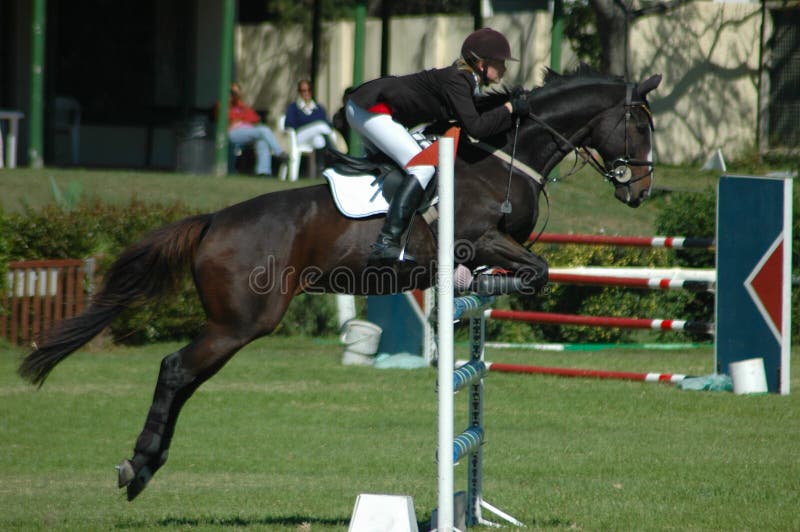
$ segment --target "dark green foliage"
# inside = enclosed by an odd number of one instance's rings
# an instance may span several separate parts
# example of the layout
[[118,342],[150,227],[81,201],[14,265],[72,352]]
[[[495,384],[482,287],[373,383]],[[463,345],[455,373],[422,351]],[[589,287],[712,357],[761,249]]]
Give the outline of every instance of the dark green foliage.
[[37,211],[27,206],[21,213],[9,215],[7,219],[9,235],[9,255],[12,260],[79,258],[87,257],[93,254],[97,246],[99,218],[92,212],[105,208],[100,205],[81,204],[72,211],[66,211],[54,205],[49,205]]
[[[504,307],[516,310],[528,310],[572,314],[621,317],[662,318],[685,318],[684,313],[692,295],[617,288],[552,284],[548,285],[543,294],[535,296],[511,297],[503,302]],[[549,245],[536,250],[546,258],[552,267],[599,266],[634,267],[670,267],[669,255],[660,249],[613,247],[609,246]],[[570,326],[493,323],[490,334],[508,341],[545,341],[586,343],[593,342],[607,343],[633,341],[635,330]],[[701,314],[696,318],[706,320],[710,318]],[[526,330],[529,338],[520,338]]]
[[55,259],[60,258],[86,258],[92,256],[116,255],[126,247],[139,239],[148,231],[194,213],[183,204],[160,205],[134,200],[123,206],[107,204],[95,199],[80,202],[68,211],[52,204],[37,210],[27,207],[20,213],[7,216],[9,249],[11,260]]
[[[255,23],[267,21],[277,24],[300,24],[309,25],[316,3],[310,0],[299,1],[295,0],[276,0],[265,2],[248,0],[239,3],[239,23]],[[392,16],[434,14],[471,14],[474,4],[472,0],[408,0],[401,2],[365,2],[368,17],[378,17],[384,12]],[[353,0],[324,0],[320,3],[322,20],[353,20],[357,2]]]
[[[716,190],[709,188],[701,193],[674,193],[667,197],[656,221],[658,234],[696,236],[715,236],[716,210]],[[674,255],[675,265],[697,267],[714,267],[714,254],[700,250],[677,250],[670,253]],[[792,273],[795,277],[800,275],[800,219],[797,215],[800,210],[800,191],[795,190],[793,201],[793,209],[795,214],[793,218],[792,259],[793,268]],[[705,296],[686,303],[686,316],[693,316],[705,312],[709,315],[713,314],[714,304],[713,298]],[[796,287],[792,287],[792,342],[800,341],[800,290]],[[753,223],[758,223],[754,218]]]
[[[10,243],[9,245],[10,229],[9,224],[7,219],[0,210],[0,294],[5,293],[6,287],[6,274],[10,258],[9,251]],[[0,304],[0,315],[6,310]]]
[[[51,205],[37,211],[25,208],[22,213],[0,216],[0,287],[5,281],[4,270],[9,260],[26,260],[42,258],[76,258],[96,257],[99,276],[124,248],[140,239],[147,231],[196,213],[181,204],[155,205],[134,200],[123,206],[104,204],[96,200],[81,200],[70,211]],[[675,318],[707,321],[713,319],[714,297],[709,294],[573,286],[550,284],[542,295],[522,297],[513,296],[500,298],[495,308],[550,311],[562,313],[645,318]],[[111,326],[112,337],[120,343],[138,343],[189,338],[197,334],[204,321],[203,312],[190,276],[186,275],[176,294],[125,312]],[[704,250],[674,251],[659,249],[583,246],[537,246],[533,250],[545,256],[553,267],[586,266],[714,267],[714,253]],[[701,193],[673,193],[664,198],[657,220],[656,234],[706,237],[714,235],[716,193],[711,188]],[[633,340],[640,332],[627,330],[535,325],[524,323],[490,321],[487,325],[487,338],[515,342],[556,341],[561,342],[620,342]],[[338,332],[334,297],[302,294],[295,299],[275,333],[281,335],[331,336]],[[793,258],[796,269],[800,269],[800,224],[795,216]],[[793,316],[800,316],[800,292],[793,290],[792,304]],[[793,339],[800,339],[800,320],[793,319]],[[680,333],[664,333],[664,340],[681,340]],[[795,210],[800,213],[800,200],[795,195]],[[706,336],[698,335],[692,339],[709,340]]]
[[160,300],[127,309],[110,325],[110,331],[115,342],[123,344],[139,345],[151,342],[190,339],[199,333],[204,323],[204,313],[191,278],[187,275],[179,284],[177,290],[171,294],[167,294]]
[[[124,206],[106,204],[95,200],[78,202],[69,209],[53,204],[36,211],[27,207],[20,213],[10,215],[3,220],[7,227],[1,233],[7,236],[8,256],[13,260],[73,258],[96,258],[97,275],[93,282],[99,285],[103,273],[114,259],[124,248],[140,239],[147,231],[192,214],[189,209],[180,204],[154,205],[135,200]],[[125,343],[140,343],[145,341],[184,338],[195,334],[200,324],[202,312],[190,281],[182,283],[177,294],[161,302],[129,310],[110,327],[114,340]]]
[[[536,296],[503,298],[499,306],[516,310],[531,310],[571,314],[602,316],[677,319],[713,321],[714,307],[714,294],[677,291],[657,291],[603,287],[550,284],[543,294]],[[620,247],[565,245],[538,246],[534,251],[543,255],[552,267],[597,266],[624,267],[677,267],[714,268],[714,253],[708,250],[674,250]],[[716,193],[711,188],[701,193],[672,193],[664,199],[658,216],[655,234],[700,237],[714,237],[715,230]],[[508,341],[601,342],[624,342],[633,340],[638,331],[574,326],[536,325],[506,322],[493,322],[487,331],[491,337]],[[697,334],[664,332],[664,339],[678,339],[709,340],[709,336]]]
[[299,335],[312,337],[329,336],[338,332],[337,310],[335,302],[335,296],[330,295],[300,294],[294,298],[280,324],[276,329],[274,333],[284,336],[295,336]]
[[579,0],[572,2],[565,2],[564,7],[564,34],[570,42],[570,46],[578,60],[594,66],[600,65],[602,52],[601,44],[596,29],[596,14],[587,0]]
[[[663,205],[656,220],[656,232],[660,235],[703,237],[715,237],[716,223],[716,191],[710,187],[701,193],[671,193],[664,198]],[[677,266],[700,268],[714,268],[714,254],[704,250],[688,249],[686,250],[669,250]]]
[[[106,204],[96,200],[81,201],[67,209],[53,203],[37,211],[26,207],[21,213],[0,218],[0,274],[4,271],[9,260],[21,260],[95,257],[97,269],[94,284],[99,287],[104,273],[122,250],[139,240],[149,231],[196,213],[180,203],[161,205],[134,200],[123,206]],[[194,337],[204,324],[204,313],[190,275],[186,272],[175,293],[165,294],[161,300],[147,303],[127,310],[111,324],[110,331],[115,343],[140,344],[155,341],[180,340]],[[326,336],[337,333],[336,309],[331,297],[302,295],[295,299],[276,333],[284,335]]]

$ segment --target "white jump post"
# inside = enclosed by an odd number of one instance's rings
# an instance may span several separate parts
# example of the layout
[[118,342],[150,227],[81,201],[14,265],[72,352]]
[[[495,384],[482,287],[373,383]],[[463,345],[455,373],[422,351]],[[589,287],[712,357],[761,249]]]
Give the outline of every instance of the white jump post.
[[[438,352],[439,435],[437,452],[439,488],[436,530],[452,532],[456,521],[454,498],[454,464],[465,457],[469,462],[468,483],[464,512],[464,526],[475,525],[499,526],[481,517],[481,509],[485,508],[515,526],[525,526],[521,522],[483,500],[482,491],[483,399],[483,377],[488,373],[484,359],[485,333],[484,309],[494,301],[494,297],[473,295],[454,298],[454,151],[452,138],[442,137],[439,142],[439,196],[437,296]],[[454,319],[469,318],[471,335],[470,349],[471,357],[469,362],[455,370],[453,339]],[[470,392],[469,427],[454,438],[454,393],[468,387]]]
[[452,532],[454,528],[454,481],[453,440],[454,398],[453,307],[454,291],[453,280],[454,258],[454,147],[453,138],[441,137],[439,141],[439,165],[438,188],[439,203],[438,234],[437,294],[438,312],[437,316],[438,332],[438,453],[438,507],[437,530],[445,532]]

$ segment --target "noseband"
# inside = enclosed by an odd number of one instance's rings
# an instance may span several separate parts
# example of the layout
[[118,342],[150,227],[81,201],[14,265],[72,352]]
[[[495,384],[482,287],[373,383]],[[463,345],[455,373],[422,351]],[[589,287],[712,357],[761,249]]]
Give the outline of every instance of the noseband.
[[[637,107],[641,108],[646,112],[651,132],[654,130],[652,115],[649,109],[644,102],[633,103],[632,98],[634,84],[628,83],[626,86],[626,95],[624,121],[625,119],[625,156],[614,160],[609,171],[602,172],[606,179],[612,182],[615,187],[628,186],[636,182],[652,175],[654,169],[652,161],[631,158],[629,155],[629,142],[628,127],[631,116],[631,110]],[[632,175],[631,166],[644,166],[648,167],[648,172],[632,180]]]
[[[591,167],[617,188],[625,187],[629,189],[631,185],[652,175],[655,166],[652,161],[637,159],[630,157],[628,127],[631,117],[631,111],[635,108],[641,108],[647,114],[650,130],[654,132],[654,127],[652,113],[644,101],[633,102],[633,91],[636,84],[626,83],[626,97],[624,102],[625,112],[623,117],[625,122],[625,156],[615,159],[608,169],[600,162],[590,150],[583,149],[588,155],[587,161]],[[529,113],[529,118],[541,125],[566,145],[570,151],[574,151],[579,154],[580,148],[533,113]],[[641,165],[648,168],[648,172],[633,179],[632,167],[640,167]],[[590,121],[581,131],[591,127],[603,114],[602,113]]]

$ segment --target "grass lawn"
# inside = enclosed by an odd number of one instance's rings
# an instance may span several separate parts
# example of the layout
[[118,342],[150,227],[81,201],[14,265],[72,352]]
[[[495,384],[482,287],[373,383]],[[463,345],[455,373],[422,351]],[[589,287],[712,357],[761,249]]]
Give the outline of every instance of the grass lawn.
[[[150,404],[160,359],[180,345],[155,344],[136,348],[102,347],[80,351],[59,366],[41,390],[32,389],[15,375],[19,350],[0,347],[0,530],[123,530],[160,529],[345,530],[357,495],[364,492],[412,494],[421,529],[437,503],[435,454],[437,422],[434,368],[410,371],[344,367],[339,363],[342,348],[333,341],[274,337],[252,343],[195,394],[182,412],[168,462],[137,500],[130,504],[116,487],[115,465],[130,454]],[[536,529],[625,530],[800,530],[800,461],[795,457],[800,430],[800,371],[794,363],[792,396],[739,397],[729,393],[685,392],[668,385],[499,374],[487,380],[484,498]],[[53,201],[50,177],[64,190],[79,185],[82,196],[120,203],[135,197],[148,202],[182,202],[199,211],[209,211],[277,189],[323,183],[306,179],[293,184],[247,176],[225,178],[135,171],[44,168],[0,170],[0,209],[18,213],[25,203],[36,208]],[[613,199],[611,186],[587,169],[549,185],[550,209],[548,231],[652,235],[659,204],[669,191],[702,190],[717,183],[716,173],[658,167],[656,185],[663,190],[639,209],[630,209]],[[702,375],[712,372],[713,358],[710,346],[683,352],[646,352],[629,349],[567,353],[496,351],[488,359],[516,363],[637,371],[675,372]],[[456,397],[457,432],[466,425],[466,395]],[[456,489],[466,487],[466,467],[457,466]],[[731,166],[731,173],[763,173]],[[468,346],[461,344],[456,356],[466,358]]]
[[[178,348],[178,344],[79,351],[59,366],[40,391],[25,384],[14,373],[19,352],[0,347],[0,530],[129,530],[152,529],[345,530],[357,495],[365,491],[413,495],[418,520],[423,527],[436,503],[436,370],[383,370],[340,366],[341,348],[333,341],[275,337],[259,340],[243,350],[188,402],[179,421],[169,460],[136,501],[130,504],[116,487],[115,463],[129,455],[149,405],[160,357]],[[626,530],[800,530],[800,464],[795,453],[800,435],[800,373],[795,355],[791,396],[740,396],[719,392],[685,392],[665,384],[494,374],[487,381],[484,497],[534,529]],[[546,365],[701,374],[712,372],[712,351],[708,347],[682,352],[619,350],[561,353],[497,351],[488,353],[489,360]],[[465,425],[467,396],[456,395],[457,432]],[[465,487],[465,465],[457,465],[456,488]],[[468,346],[460,344],[455,355],[465,359]]]
[[276,179],[237,175],[223,178],[213,176],[129,170],[113,170],[46,168],[40,169],[21,168],[12,170],[0,170],[0,207],[7,212],[18,211],[24,203],[36,208],[53,201],[51,177],[62,191],[66,191],[73,182],[79,184],[82,198],[96,197],[105,202],[116,203],[127,203],[133,197],[145,201],[168,203],[181,202],[200,211],[214,211],[234,203],[271,191],[307,185],[309,181],[300,181],[293,183],[283,182]]

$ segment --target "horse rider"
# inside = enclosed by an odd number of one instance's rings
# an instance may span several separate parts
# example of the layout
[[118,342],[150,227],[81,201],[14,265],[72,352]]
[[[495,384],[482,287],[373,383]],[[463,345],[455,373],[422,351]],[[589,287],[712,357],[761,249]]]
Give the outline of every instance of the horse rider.
[[[450,66],[397,77],[389,76],[367,82],[346,93],[346,116],[349,123],[362,137],[366,145],[381,151],[407,171],[390,203],[384,224],[368,258],[368,264],[392,264],[400,259],[402,251],[401,239],[423,198],[425,188],[434,176],[435,168],[429,165],[416,165],[405,168],[407,163],[422,150],[407,129],[425,123],[454,121],[470,136],[480,139],[486,138],[509,129],[512,125],[512,116],[526,115],[531,111],[525,96],[513,96],[505,104],[482,113],[477,110],[475,100],[483,87],[500,81],[506,70],[505,60],[517,60],[511,56],[510,45],[504,35],[490,28],[482,28],[472,33],[464,40],[459,58]],[[407,253],[403,260],[414,261]]]

